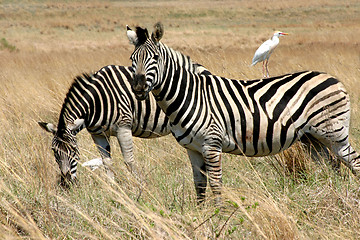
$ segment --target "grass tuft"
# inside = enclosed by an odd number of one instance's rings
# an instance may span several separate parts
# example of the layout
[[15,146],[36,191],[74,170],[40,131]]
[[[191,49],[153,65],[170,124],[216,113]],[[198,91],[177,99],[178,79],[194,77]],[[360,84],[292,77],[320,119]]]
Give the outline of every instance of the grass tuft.
[[11,51],[9,52],[13,52],[17,50],[16,46],[12,45],[4,38],[3,37],[0,41],[0,50],[4,50],[5,49]]

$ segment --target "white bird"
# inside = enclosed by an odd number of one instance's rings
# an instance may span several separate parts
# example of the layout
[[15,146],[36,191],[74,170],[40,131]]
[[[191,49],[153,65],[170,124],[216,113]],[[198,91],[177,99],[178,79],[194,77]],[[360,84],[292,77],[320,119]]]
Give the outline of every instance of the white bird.
[[[284,35],[288,35],[288,33],[285,33],[280,31],[276,31],[271,38],[264,42],[256,51],[253,58],[252,62],[252,66],[258,63],[259,62],[263,62],[263,76],[265,77],[269,77],[269,72],[267,67],[270,56],[279,43],[279,37]],[[265,72],[265,67],[266,69],[266,75]]]
[[97,158],[93,159],[83,163],[82,166],[87,167],[91,167],[89,168],[93,171],[99,167],[102,166],[104,166],[102,158]]

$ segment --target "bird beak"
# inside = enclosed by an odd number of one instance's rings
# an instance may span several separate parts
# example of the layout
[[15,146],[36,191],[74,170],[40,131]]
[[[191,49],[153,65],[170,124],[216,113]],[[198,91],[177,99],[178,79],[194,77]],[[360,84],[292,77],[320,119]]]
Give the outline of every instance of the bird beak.
[[290,34],[286,33],[282,32],[281,35],[288,35]]

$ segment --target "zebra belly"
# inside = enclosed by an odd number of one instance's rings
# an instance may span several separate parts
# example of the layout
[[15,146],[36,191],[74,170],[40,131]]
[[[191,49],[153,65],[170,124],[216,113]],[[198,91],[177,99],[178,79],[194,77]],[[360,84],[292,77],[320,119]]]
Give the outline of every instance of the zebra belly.
[[[222,152],[238,155],[243,155],[251,157],[257,157],[277,154],[278,153],[290,147],[297,140],[303,135],[301,132],[290,131],[287,135],[292,136],[292,138],[287,137],[286,142],[282,144],[280,140],[280,134],[275,134],[272,140],[272,148],[270,149],[266,140],[266,138],[260,138],[257,142],[257,147],[255,147],[251,137],[248,137],[245,144],[246,148],[241,147],[243,146],[242,142],[235,142],[227,133],[223,140]],[[187,149],[193,150],[201,153],[203,150],[203,146],[205,135],[203,134],[196,134],[198,135],[189,134],[185,137],[181,138],[185,132],[183,128],[172,127],[172,133],[177,140],[179,144]]]
[[[171,125],[171,132],[172,134],[180,145],[185,148],[188,149],[196,151],[200,153],[202,153],[203,149],[203,144],[205,135],[205,131],[204,130],[196,131],[184,128],[179,125]],[[198,132],[197,133],[197,134],[194,133]]]
[[[296,122],[289,125],[291,126],[284,126],[287,118],[272,123],[264,114],[263,119],[258,131],[254,131],[254,125],[249,123],[253,122],[253,120],[250,116],[247,120],[246,132],[242,129],[240,124],[235,125],[234,129],[226,128],[226,121],[217,124],[223,125],[219,129],[226,129],[223,136],[222,141],[222,152],[240,155],[253,156],[263,156],[276,154],[288,148],[307,131],[307,126],[300,128],[304,122],[304,119],[300,119]],[[200,152],[203,152],[203,145],[209,129],[205,123],[204,127],[191,129],[182,127],[179,123],[178,125],[171,125],[171,131],[173,135],[182,147]],[[241,120],[235,122],[239,123]],[[285,116],[290,116],[286,114]]]
[[[290,147],[296,140],[300,138],[300,136],[296,136],[296,137],[295,141],[288,141],[285,145],[281,145],[279,139],[275,139],[272,144],[273,144],[273,148],[270,150],[266,140],[259,140],[257,143],[257,151],[254,150],[256,149],[254,146],[250,148],[248,147],[245,152],[242,148],[238,147],[235,148],[223,147],[223,152],[238,155],[242,155],[250,157],[259,157],[263,156],[274,155]],[[247,144],[248,146],[253,145],[253,142],[248,142]],[[233,143],[231,143],[235,145],[237,144]],[[236,145],[239,146],[239,144]]]
[[262,114],[262,124],[256,125],[257,131],[254,130],[253,120],[252,118],[247,119],[247,123],[246,129],[242,129],[240,125],[236,125],[234,130],[231,129],[227,131],[223,139],[223,144],[222,148],[223,152],[234,154],[250,156],[264,156],[276,154],[288,148],[301,137],[304,133],[308,132],[309,125],[305,124],[305,119],[299,117],[298,121],[292,123],[288,125],[285,123],[291,118],[291,114],[287,115],[276,122],[272,122],[271,119]]
[[105,134],[107,136],[116,136],[118,131],[118,126],[114,124],[105,124],[107,125],[97,126],[97,125],[95,126],[87,127],[88,132],[93,135],[100,135]]

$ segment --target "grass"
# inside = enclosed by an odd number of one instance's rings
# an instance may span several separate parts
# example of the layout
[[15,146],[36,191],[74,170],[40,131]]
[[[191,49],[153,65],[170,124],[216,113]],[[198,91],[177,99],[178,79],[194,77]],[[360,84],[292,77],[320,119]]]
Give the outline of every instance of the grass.
[[[240,79],[253,79],[261,76],[261,66],[249,67],[253,54],[260,43],[269,37],[275,29],[290,32],[289,36],[284,37],[270,59],[270,74],[275,75],[306,69],[325,71],[339,78],[345,85],[351,97],[352,108],[351,137],[353,145],[359,150],[359,89],[357,85],[360,77],[359,40],[359,18],[360,4],[356,1],[279,1],[264,5],[264,1],[199,2],[175,1],[150,2],[76,1],[69,2],[35,1],[3,1],[0,10],[0,39],[5,39],[8,46],[14,46],[17,50],[1,49],[0,68],[0,191],[0,239],[229,239],[357,239],[359,235],[360,212],[359,201],[359,181],[342,166],[338,175],[325,161],[312,162],[298,146],[282,154],[261,158],[249,158],[223,154],[224,183],[223,204],[220,209],[213,204],[211,192],[206,193],[209,199],[202,208],[196,205],[191,167],[185,150],[179,146],[171,136],[152,140],[135,139],[136,161],[142,171],[141,182],[137,181],[126,169],[116,141],[111,141],[116,172],[115,182],[109,181],[101,170],[93,172],[79,166],[79,184],[66,191],[57,185],[59,170],[50,149],[51,136],[38,127],[37,121],[56,122],[64,97],[74,77],[84,72],[95,71],[108,64],[130,65],[129,57],[133,48],[128,43],[125,33],[125,24],[151,27],[157,20],[162,20],[165,26],[164,43],[189,55],[218,75]],[[78,136],[82,162],[99,156],[88,133],[83,130]]]
[[5,38],[2,38],[0,41],[0,50],[2,50],[6,49],[10,51],[11,52],[16,50],[16,46],[12,45],[9,43],[8,42]]

